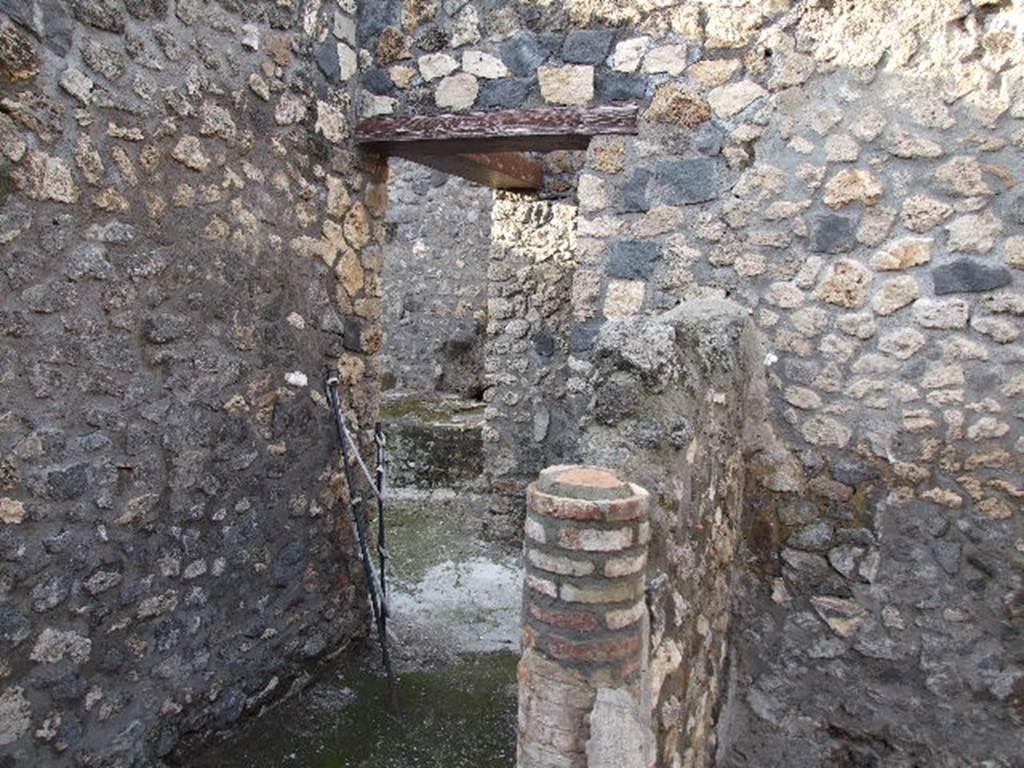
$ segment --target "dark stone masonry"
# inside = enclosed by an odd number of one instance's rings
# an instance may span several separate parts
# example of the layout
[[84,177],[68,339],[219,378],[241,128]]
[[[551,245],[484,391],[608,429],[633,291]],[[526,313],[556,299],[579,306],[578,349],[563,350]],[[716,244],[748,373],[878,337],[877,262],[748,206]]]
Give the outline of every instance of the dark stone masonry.
[[[365,617],[353,581],[351,534],[337,513],[336,480],[327,461],[334,444],[318,390],[324,367],[342,361],[358,413],[369,415],[372,389],[358,383],[375,342],[372,271],[361,266],[353,248],[371,254],[373,189],[344,140],[352,94],[330,85],[315,63],[311,35],[323,25],[345,29],[344,13],[310,17],[275,3],[128,2],[3,3],[0,21],[0,178],[0,467],[0,765],[135,766],[175,757],[212,732],[227,730],[315,673],[319,662],[365,633]],[[336,275],[349,277],[350,294]]]
[[[650,547],[643,572],[642,673],[573,698],[573,764],[597,768],[619,759],[607,726],[626,707],[643,768],[774,766],[1020,766],[1024,714],[1024,355],[1020,341],[1024,296],[1024,6],[1010,0],[0,0],[0,764],[124,768],[187,764],[207,742],[316,680],[325,660],[354,651],[370,627],[322,383],[326,371],[339,375],[351,423],[368,454],[384,391],[481,401],[470,432],[429,437],[452,447],[454,479],[505,500],[481,512],[495,531],[523,531],[528,484],[550,465],[599,466],[649,492]],[[356,124],[367,117],[636,104],[637,135],[595,137],[586,151],[539,154],[546,180],[539,195],[492,191],[356,147]],[[523,675],[544,686],[579,682],[545,657]],[[542,639],[565,617],[541,610],[529,620]],[[562,595],[545,586],[526,601],[552,611]],[[402,466],[409,486],[424,482],[414,458]],[[567,765],[537,748],[531,767]],[[609,606],[596,602],[579,615],[607,617]],[[535,560],[527,575],[565,566]]]

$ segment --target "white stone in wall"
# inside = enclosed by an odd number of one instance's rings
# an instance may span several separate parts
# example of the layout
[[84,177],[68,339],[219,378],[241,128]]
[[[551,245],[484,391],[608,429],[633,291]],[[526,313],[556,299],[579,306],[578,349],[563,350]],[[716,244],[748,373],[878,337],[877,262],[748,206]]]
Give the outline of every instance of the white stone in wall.
[[886,120],[883,114],[877,109],[873,107],[868,107],[861,111],[855,121],[851,124],[850,129],[854,136],[862,141],[868,142],[873,141],[881,134],[886,124]]
[[624,319],[639,313],[642,307],[646,289],[646,285],[643,281],[611,280],[608,285],[604,308],[604,314],[607,319],[612,320]]
[[585,213],[597,211],[607,207],[610,202],[607,182],[592,174],[582,174],[579,180],[578,189],[578,200],[581,211]]
[[358,58],[355,51],[345,43],[340,43],[337,45],[340,74],[340,78],[346,81],[353,77],[358,71]]
[[31,728],[32,714],[32,706],[24,694],[24,689],[20,687],[9,687],[0,694],[0,746],[10,744],[23,736]]
[[966,382],[966,375],[963,367],[959,365],[933,365],[927,369],[921,380],[921,386],[927,389],[936,389],[958,387],[964,386]]
[[953,329],[966,327],[970,311],[968,303],[961,299],[933,299],[923,298],[916,301],[913,308],[913,315],[916,322],[923,327],[935,329]]
[[926,345],[927,341],[925,335],[913,328],[905,327],[881,337],[878,343],[879,350],[902,360],[909,359]]
[[952,206],[938,200],[922,195],[916,195],[906,199],[903,204],[901,214],[903,225],[912,232],[923,233],[934,228],[949,218],[953,212]]
[[887,239],[897,217],[897,210],[886,206],[877,205],[866,208],[856,233],[856,241],[869,246],[879,246]]
[[650,768],[654,765],[656,746],[649,720],[627,690],[619,689],[599,688],[593,708],[589,715],[590,737],[586,745],[588,768]]
[[11,498],[0,498],[0,523],[7,525],[19,525],[26,519],[26,511],[22,502]]
[[243,46],[254,51],[258,50],[260,45],[260,32],[259,27],[255,24],[245,24],[241,26],[242,34],[241,42]]
[[1014,322],[1005,319],[989,317],[974,317],[971,321],[971,327],[976,331],[992,338],[997,344],[1008,344],[1014,342],[1019,338],[1020,332]]
[[477,43],[481,40],[479,14],[474,4],[468,4],[457,16],[452,30],[451,47],[456,48]]
[[479,93],[479,84],[477,78],[468,73],[461,73],[443,78],[435,93],[435,100],[438,107],[460,111],[468,109],[473,106]]
[[880,288],[873,301],[874,310],[878,315],[889,316],[913,302],[920,297],[920,288],[915,278],[908,276],[901,276],[887,282]]
[[61,88],[74,97],[83,105],[86,106],[90,103],[92,96],[92,91],[94,84],[93,80],[76,68],[70,67],[63,72],[60,81]]
[[931,261],[934,248],[934,240],[930,238],[917,238],[909,237],[893,241],[877,252],[872,258],[870,263],[873,268],[884,271],[899,271],[926,264]]
[[314,127],[316,132],[320,133],[329,141],[333,143],[340,143],[348,137],[348,126],[345,112],[341,107],[322,101],[317,101],[317,120]]
[[739,82],[718,87],[708,93],[708,101],[714,111],[719,117],[728,118],[737,115],[758,99],[768,94],[761,86],[751,80],[745,80]]
[[619,72],[630,73],[636,72],[650,44],[650,37],[643,36],[622,41],[617,43],[607,62],[612,69]]
[[816,292],[817,298],[825,302],[850,309],[855,309],[864,305],[867,301],[873,275],[869,270],[858,262],[848,259],[843,259],[836,262],[819,286]]
[[843,115],[842,109],[836,106],[825,103],[819,106],[813,107],[805,119],[808,126],[822,137],[826,136],[842,121]]
[[539,67],[538,76],[542,97],[549,103],[561,105],[576,105],[580,106],[588,104],[594,98],[594,70],[593,66],[575,65],[559,67]]
[[946,228],[949,234],[948,246],[949,250],[954,251],[976,253],[986,253],[993,249],[1003,229],[1002,221],[990,212],[979,214],[971,214],[960,217],[949,223]]
[[786,389],[785,396],[786,402],[795,407],[804,410],[815,410],[821,407],[822,403],[821,397],[814,391],[804,387],[792,386]]
[[335,37],[350,44],[355,45],[356,41],[356,25],[354,19],[336,10],[334,17],[333,32]]
[[687,76],[708,90],[726,84],[743,67],[740,59],[714,59],[699,61],[691,65],[686,72]]
[[14,175],[17,186],[32,200],[50,200],[63,203],[76,203],[81,195],[75,184],[71,171],[63,159],[51,156],[42,151],[30,150],[24,163]]
[[31,653],[30,658],[34,661],[49,663],[59,663],[67,657],[72,661],[79,664],[85,663],[91,657],[92,641],[88,638],[73,631],[64,631],[46,627],[39,636]]
[[767,261],[764,255],[757,253],[745,253],[738,256],[733,266],[738,275],[745,277],[753,277],[763,274],[767,268]]
[[413,67],[405,65],[395,65],[389,69],[389,75],[397,88],[405,90],[410,87],[418,71]]
[[787,52],[782,58],[781,62],[775,64],[775,70],[768,81],[769,88],[774,91],[801,85],[809,79],[814,73],[816,64],[811,57],[793,52]]
[[793,283],[784,281],[780,282],[776,282],[770,285],[765,295],[765,299],[768,303],[783,309],[791,309],[800,306],[805,300],[804,292]]
[[503,62],[495,56],[479,51],[465,51],[462,58],[462,69],[466,72],[481,78],[490,79],[496,79],[509,76],[509,71]]
[[368,91],[363,91],[362,96],[362,108],[361,113],[364,118],[369,118],[384,115],[389,115],[394,113],[397,102],[394,98],[374,94]]
[[968,156],[956,156],[937,168],[934,174],[934,180],[938,189],[952,195],[965,197],[984,196],[993,194],[993,190],[984,179],[984,170],[980,162],[976,158]]
[[967,433],[967,437],[971,440],[976,441],[1000,438],[1006,435],[1009,431],[1009,426],[1005,423],[991,416],[986,416],[979,419],[968,428]]
[[882,185],[876,176],[869,171],[856,169],[844,169],[832,177],[825,186],[824,200],[825,204],[835,209],[857,202],[861,203],[866,206],[873,206],[879,201],[883,193]]
[[843,333],[861,340],[867,340],[875,336],[877,332],[877,322],[873,315],[865,313],[854,313],[840,316],[837,324],[840,330]]
[[854,162],[858,159],[860,152],[859,144],[850,136],[846,134],[836,134],[827,138],[825,143],[826,159],[831,162]]
[[280,125],[289,125],[296,124],[302,121],[306,115],[307,107],[306,100],[302,95],[293,93],[285,93],[281,97],[275,109],[275,122]]
[[445,77],[455,71],[459,65],[457,61],[452,57],[443,53],[425,54],[419,58],[417,63],[421,77],[425,80],[429,82],[433,80]]
[[1005,245],[1005,261],[1008,266],[1018,269],[1024,269],[1024,237],[1020,236],[1007,238]]
[[683,72],[687,64],[686,45],[664,45],[652,49],[646,54],[643,67],[645,72],[652,74],[664,73],[676,76]]

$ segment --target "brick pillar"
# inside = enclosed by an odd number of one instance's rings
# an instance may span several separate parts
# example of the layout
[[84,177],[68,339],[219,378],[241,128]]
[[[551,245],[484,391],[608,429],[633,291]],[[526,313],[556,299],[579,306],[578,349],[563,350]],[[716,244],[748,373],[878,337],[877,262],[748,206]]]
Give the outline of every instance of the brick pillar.
[[612,470],[594,467],[558,466],[544,470],[529,488],[524,550],[523,655],[518,668],[519,685],[518,768],[651,768],[654,758],[647,671],[649,621],[644,596],[649,535],[647,491],[619,479]]

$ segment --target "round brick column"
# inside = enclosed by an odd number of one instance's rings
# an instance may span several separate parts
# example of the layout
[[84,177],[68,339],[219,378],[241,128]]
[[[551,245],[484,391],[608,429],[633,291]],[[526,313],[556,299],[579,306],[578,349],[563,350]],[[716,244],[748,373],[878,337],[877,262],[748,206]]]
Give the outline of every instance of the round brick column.
[[546,469],[529,488],[524,550],[523,657],[519,666],[519,768],[587,768],[598,763],[587,758],[588,742],[591,738],[590,716],[601,689],[625,693],[636,705],[637,717],[643,717],[649,624],[645,599],[645,575],[649,537],[648,492],[622,480],[612,470],[594,467],[558,466]]

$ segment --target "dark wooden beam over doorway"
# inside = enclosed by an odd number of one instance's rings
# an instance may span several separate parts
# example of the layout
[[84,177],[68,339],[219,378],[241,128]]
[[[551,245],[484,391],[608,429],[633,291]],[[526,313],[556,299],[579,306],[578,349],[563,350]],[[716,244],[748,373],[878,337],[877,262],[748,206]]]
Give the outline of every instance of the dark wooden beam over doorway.
[[638,107],[603,107],[591,109],[571,109],[567,108],[489,112],[389,118],[383,117],[373,118],[360,123],[356,132],[356,143],[367,151],[387,156],[398,156],[498,189],[537,190],[543,185],[543,166],[520,153],[586,149],[593,137],[599,135],[632,135],[637,133]]

